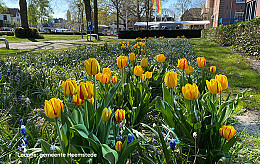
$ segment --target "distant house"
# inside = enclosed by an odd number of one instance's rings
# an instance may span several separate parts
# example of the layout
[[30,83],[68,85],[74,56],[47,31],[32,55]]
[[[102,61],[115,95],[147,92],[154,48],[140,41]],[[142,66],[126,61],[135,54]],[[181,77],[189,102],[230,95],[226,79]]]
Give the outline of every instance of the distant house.
[[18,8],[7,8],[7,11],[1,14],[0,15],[0,26],[4,27],[13,26],[18,26],[21,22],[20,12]]
[[203,20],[201,14],[201,8],[189,8],[191,9],[187,9],[181,17],[181,20],[184,21],[199,21]]

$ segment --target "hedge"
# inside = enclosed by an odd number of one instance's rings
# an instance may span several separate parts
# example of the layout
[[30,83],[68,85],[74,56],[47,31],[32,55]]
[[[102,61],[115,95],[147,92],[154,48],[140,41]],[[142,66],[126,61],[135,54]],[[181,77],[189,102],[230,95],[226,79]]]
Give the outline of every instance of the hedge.
[[224,46],[231,46],[236,50],[241,51],[249,55],[254,56],[260,57],[260,18],[256,19],[254,19],[250,21],[246,22],[238,22],[240,23],[230,25],[217,27],[209,29],[206,29],[202,30],[202,38],[204,38]]
[[118,39],[135,39],[139,37],[143,38],[146,37],[158,37],[163,36],[166,38],[175,38],[179,36],[183,36],[183,35],[187,38],[200,38],[201,36],[201,29],[191,29],[193,30],[185,29],[180,29],[176,30],[176,29],[174,30],[134,30],[136,31],[131,30],[123,31],[119,31],[118,37],[120,38]]
[[6,35],[7,36],[14,36],[14,32],[12,31],[0,31],[0,36]]
[[18,38],[30,38],[41,39],[45,38],[43,36],[39,34],[37,29],[35,28],[31,28],[25,29],[21,27],[17,28],[15,30],[15,36]]
[[[40,32],[40,34],[55,35],[81,35],[81,34],[81,32]],[[98,33],[99,36],[104,36],[104,34],[102,33]],[[83,32],[82,34],[85,35],[86,35],[86,32]],[[92,34],[94,34],[93,31]],[[90,34],[89,31],[88,33]]]

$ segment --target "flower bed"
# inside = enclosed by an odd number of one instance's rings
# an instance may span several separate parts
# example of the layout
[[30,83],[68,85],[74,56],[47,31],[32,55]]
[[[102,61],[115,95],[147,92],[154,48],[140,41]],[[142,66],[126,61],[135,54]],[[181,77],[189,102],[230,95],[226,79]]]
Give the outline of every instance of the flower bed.
[[[43,54],[36,56],[25,55],[20,58],[10,58],[0,61],[1,117],[7,122],[1,122],[1,145],[0,152],[2,161],[21,160],[28,162],[52,162],[63,163],[82,162],[103,163],[107,162],[114,163],[136,162],[161,163],[177,163],[191,161],[195,163],[209,163],[229,160],[228,150],[233,146],[237,139],[235,128],[227,126],[229,118],[238,104],[243,94],[238,94],[234,100],[229,97],[223,100],[221,92],[228,87],[228,80],[225,75],[217,74],[214,66],[210,67],[206,65],[206,60],[202,57],[197,57],[186,38],[168,39],[161,38],[152,38],[138,39],[132,42],[113,44],[106,44],[55,53]],[[29,156],[33,158],[24,158]]]

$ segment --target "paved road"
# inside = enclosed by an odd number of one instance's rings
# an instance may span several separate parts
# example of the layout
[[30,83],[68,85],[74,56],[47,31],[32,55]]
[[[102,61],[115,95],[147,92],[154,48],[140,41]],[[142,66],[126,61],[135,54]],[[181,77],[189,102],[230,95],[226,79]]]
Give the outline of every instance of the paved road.
[[[72,47],[81,46],[89,44],[97,44],[99,43],[94,43],[90,42],[86,43],[81,41],[87,41],[87,39],[78,39],[76,40],[58,40],[48,41],[30,42],[25,42],[13,43],[9,43],[10,50],[11,49],[17,49],[34,50],[51,49],[59,49],[63,48]],[[0,48],[5,47],[5,43],[3,42],[0,43]]]

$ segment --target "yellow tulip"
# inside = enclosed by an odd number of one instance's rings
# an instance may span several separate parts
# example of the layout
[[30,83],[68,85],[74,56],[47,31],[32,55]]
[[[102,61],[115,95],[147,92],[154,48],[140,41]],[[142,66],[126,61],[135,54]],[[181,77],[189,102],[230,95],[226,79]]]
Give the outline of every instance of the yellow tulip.
[[117,64],[119,68],[119,69],[124,68],[127,66],[128,62],[128,57],[124,56],[119,56],[117,59]]
[[200,67],[204,67],[206,65],[206,61],[204,57],[198,57],[197,60],[197,66]]
[[186,85],[182,87],[182,93],[185,99],[190,100],[195,100],[198,96],[199,92],[198,88],[196,84],[190,85],[192,84],[186,84]]
[[113,76],[112,78],[112,82],[115,84],[118,83],[118,77],[117,76]]
[[59,99],[54,98],[50,99],[49,101],[47,100],[45,100],[45,104],[44,109],[46,116],[52,119],[60,116],[62,111],[63,111],[63,104],[61,100]]
[[117,152],[121,152],[122,146],[122,142],[121,141],[117,141],[115,147],[115,148]]
[[152,73],[154,72],[148,72],[148,70],[145,74],[147,79],[153,78],[152,77]]
[[120,45],[123,43],[119,42]]
[[84,100],[80,99],[79,95],[77,94],[75,95],[73,95],[73,100],[76,105],[84,105]]
[[142,76],[143,72],[143,70],[141,66],[135,66],[134,70],[134,74],[137,76]]
[[142,74],[142,80],[145,81],[146,79],[146,74]]
[[147,58],[143,58],[141,61],[141,66],[145,68],[148,66],[148,59]]
[[185,70],[183,69],[186,69],[188,67],[188,63],[186,59],[184,57],[183,59],[179,59],[178,61],[178,65],[179,69]]
[[95,75],[95,77],[97,81],[101,81],[102,73],[99,72],[99,73]]
[[118,121],[123,121],[125,118],[125,111],[121,109],[117,109],[115,113],[115,119]]
[[156,56],[157,63],[158,62],[164,62],[165,60],[165,56],[162,54],[160,54]]
[[176,87],[177,83],[177,73],[172,71],[168,72],[167,72],[164,79],[165,85],[170,88]]
[[97,46],[100,47],[99,43]]
[[81,82],[80,83],[77,88],[77,92],[79,95],[80,99],[84,100],[89,99],[93,97],[93,84],[89,81],[85,83]]
[[104,108],[102,112],[102,114],[101,119],[105,122],[107,122],[109,119],[111,115],[111,113],[112,113],[110,108]]
[[226,125],[222,126],[219,130],[220,135],[224,138],[228,140],[230,140],[235,135],[236,131],[233,126],[224,126]]
[[186,69],[186,74],[189,75],[193,75],[193,73],[194,71],[192,66],[188,66]]
[[66,96],[71,96],[75,94],[76,94],[76,92],[77,84],[75,80],[71,80],[67,79],[64,83],[64,81],[62,81],[62,85],[64,93]]
[[129,59],[130,61],[134,61],[135,59],[135,53],[130,53],[129,55]]
[[103,84],[107,84],[110,80],[110,75],[107,73],[103,74],[102,73],[101,80],[102,85]]
[[106,73],[110,75],[108,76],[111,76],[111,72],[110,68],[103,68],[103,74],[107,74]]
[[138,49],[140,49],[140,46],[137,46]]
[[206,80],[206,84],[209,91],[214,94],[221,93],[222,89],[221,84],[218,80],[214,79],[209,80],[211,81]]
[[216,66],[211,66],[210,68],[210,72],[213,73],[217,72],[216,71]]
[[215,79],[219,81],[221,85],[223,91],[224,90],[228,88],[228,81],[226,76],[221,74],[217,75],[216,75]]
[[99,73],[100,71],[100,66],[97,60],[93,58],[89,58],[89,59],[84,61],[85,68],[89,76],[90,75],[95,75]]

